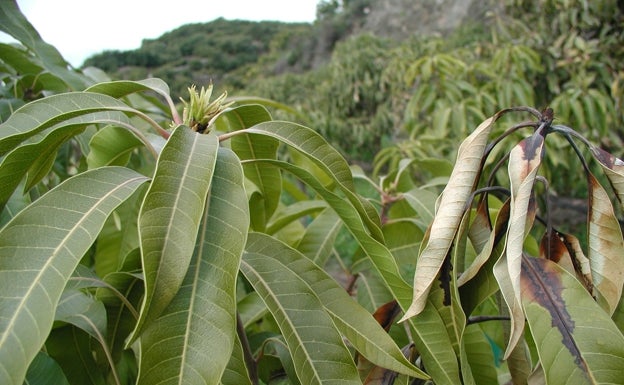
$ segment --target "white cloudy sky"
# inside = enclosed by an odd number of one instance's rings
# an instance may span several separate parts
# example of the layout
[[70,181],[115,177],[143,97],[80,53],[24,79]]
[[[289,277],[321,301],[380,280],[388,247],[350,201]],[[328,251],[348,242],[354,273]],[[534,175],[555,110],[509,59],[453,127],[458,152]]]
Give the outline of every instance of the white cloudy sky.
[[255,20],[275,20],[293,22],[314,22],[318,0],[110,0],[106,1],[86,0],[16,0],[21,10],[46,42],[54,45],[69,62],[76,67],[81,65],[84,59],[90,55],[108,49],[124,50],[138,48],[143,38],[155,38],[184,24],[198,22],[207,22],[217,18]]

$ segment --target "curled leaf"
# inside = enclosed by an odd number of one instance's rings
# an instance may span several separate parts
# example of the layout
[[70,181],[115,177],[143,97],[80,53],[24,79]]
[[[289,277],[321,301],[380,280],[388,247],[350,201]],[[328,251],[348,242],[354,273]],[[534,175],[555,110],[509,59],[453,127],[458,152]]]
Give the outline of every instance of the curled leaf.
[[[489,235],[485,244],[481,245],[481,250],[473,262],[460,276],[457,281],[457,285],[461,286],[477,275],[482,266],[486,263],[491,256],[495,247],[503,237],[509,220],[509,211],[510,207],[508,199],[500,210],[496,218],[494,229],[490,229]],[[482,233],[487,229],[485,221],[483,217],[487,215],[479,210],[477,213],[477,217],[471,227],[471,234],[479,232]],[[476,227],[481,227],[481,229],[472,230]]]
[[402,321],[419,314],[425,307],[427,300],[427,296],[436,277],[452,244],[464,213],[467,201],[470,197],[480,174],[482,158],[485,152],[488,136],[493,125],[500,115],[500,113],[482,122],[474,132],[463,141],[459,149],[456,164],[439,202],[439,208],[430,227],[430,237],[425,247],[418,258],[414,278],[412,303],[402,319]]
[[512,196],[511,195],[510,219],[507,231],[506,252],[497,262],[494,268],[494,273],[499,284],[504,298],[509,308],[511,319],[511,331],[505,357],[508,357],[511,351],[518,342],[524,329],[524,315],[521,305],[521,289],[520,285],[521,265],[525,237],[532,225],[535,215],[536,206],[533,197],[533,187],[542,158],[544,139],[540,134],[536,133],[530,137],[526,138],[513,148],[510,154],[508,170],[510,179]]
[[595,146],[591,147],[591,151],[595,158],[599,163],[605,173],[617,195],[621,205],[624,201],[624,161],[601,149]]
[[599,301],[610,314],[614,312],[620,300],[624,284],[624,256],[622,252],[624,245],[621,228],[610,201],[608,194],[592,174],[588,174],[590,194],[588,233],[588,255],[590,262],[591,270]]

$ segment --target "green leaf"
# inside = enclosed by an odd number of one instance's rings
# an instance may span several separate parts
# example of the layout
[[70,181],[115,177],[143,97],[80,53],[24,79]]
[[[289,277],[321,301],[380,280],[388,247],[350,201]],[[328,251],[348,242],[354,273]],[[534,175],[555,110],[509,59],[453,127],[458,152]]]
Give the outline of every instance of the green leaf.
[[48,354],[60,365],[68,379],[70,384],[93,385],[106,385],[105,374],[98,365],[93,354],[92,347],[92,340],[88,335],[77,328],[72,326],[68,326],[53,330],[46,342],[45,349]]
[[497,213],[495,221],[494,230],[489,223],[488,213],[482,211],[482,205],[477,212],[475,220],[471,225],[470,231],[473,235],[477,234],[485,239],[485,233],[489,233],[486,241],[479,240],[481,248],[480,252],[468,267],[462,272],[457,281],[459,286],[463,285],[479,273],[483,271],[483,266],[488,262],[492,260],[492,254],[495,248],[500,242],[506,231],[509,219],[510,202],[508,199]]
[[492,251],[490,257],[473,278],[459,287],[459,291],[461,298],[461,303],[465,313],[469,315],[473,312],[475,308],[492,295],[500,290],[493,272],[493,268],[496,262],[504,252],[504,237]]
[[231,101],[242,104],[259,104],[263,106],[279,109],[301,118],[305,120],[306,117],[298,111],[290,106],[286,104],[280,103],[274,100],[269,99],[255,96],[236,96],[232,97],[228,97],[228,101]]
[[69,383],[58,363],[44,352],[39,352],[28,369],[24,383],[24,385],[69,385]]
[[383,227],[384,237],[386,241],[386,246],[395,258],[402,272],[410,272],[409,276],[406,273],[403,277],[410,277],[414,270],[415,260],[414,256],[418,254],[419,249],[424,233],[415,221],[407,219],[400,219],[387,222]]
[[134,352],[125,349],[125,341],[132,331],[138,318],[138,313],[137,309],[144,293],[142,281],[137,274],[119,272],[108,274],[104,279],[106,287],[96,288],[96,298],[106,304],[107,313],[107,344],[118,375],[123,380],[127,376],[131,375],[132,381],[125,382],[135,384],[138,373],[138,362]]
[[354,347],[370,361],[380,366],[418,378],[428,378],[428,376],[407,361],[398,347],[369,312],[368,312],[349,296],[347,292],[332,278],[310,260],[286,245],[263,234],[251,233],[244,252],[262,255],[266,258],[273,258],[309,285],[325,309],[329,313],[338,329],[351,343]]
[[100,277],[106,277],[107,274],[119,271],[123,271],[123,263],[128,254],[134,250],[139,248],[139,236],[137,228],[138,216],[142,200],[146,190],[146,186],[142,186],[136,193],[117,208],[107,220],[95,244],[95,254],[93,255],[95,271]]
[[330,209],[325,209],[309,224],[303,236],[297,246],[297,250],[303,254],[318,265],[323,266],[332,254],[335,241],[339,231],[342,227],[342,223],[334,211]]
[[366,200],[354,194],[355,188],[351,171],[346,161],[339,152],[335,149],[321,136],[310,128],[289,122],[270,121],[258,124],[241,132],[261,134],[276,138],[302,154],[334,181],[361,213],[370,231],[372,231],[378,239],[382,239],[379,228],[380,227],[379,218],[373,206]]
[[[44,70],[40,62],[29,52],[27,47],[8,43],[2,43],[0,46],[2,54],[3,68],[10,67],[15,73],[32,75],[34,74],[38,74],[44,71]],[[57,80],[51,89],[63,89],[66,91],[66,85],[60,79],[56,78]],[[22,72],[16,72],[19,68]],[[18,100],[22,100],[22,104],[24,103],[23,98]]]
[[[241,105],[229,109],[223,112],[220,116],[221,119],[226,119],[229,131],[236,131],[251,127],[259,123],[271,121],[272,119],[271,115],[266,108],[258,104],[247,104]],[[240,144],[247,141],[245,139]],[[243,145],[243,147],[247,147],[247,145]],[[240,154],[236,154],[240,157]]]
[[361,384],[355,365],[338,331],[319,299],[305,281],[281,262],[262,252],[257,252],[255,248],[267,242],[274,247],[279,241],[266,237],[260,238],[260,245],[254,245],[258,238],[253,234],[249,234],[249,249],[244,252],[241,264],[241,271],[260,295],[277,322],[290,350],[297,375],[302,383],[313,384]]
[[139,92],[151,91],[161,96],[168,104],[168,111],[162,104],[161,100],[146,93],[140,96],[149,101],[149,107],[157,107],[166,112],[169,112],[174,115],[174,122],[181,122],[176,107],[171,98],[169,86],[163,80],[156,78],[150,78],[138,81],[122,80],[97,83],[84,91],[99,93],[108,95],[114,98],[120,98],[129,96],[129,102],[133,105],[140,104],[140,99],[136,102],[131,98],[132,94]]
[[51,169],[53,168],[57,160],[57,148],[51,149],[46,149],[35,161],[30,167],[28,171],[27,178],[25,184],[25,192],[32,188],[49,174]]
[[[83,92],[77,92],[54,95],[34,101],[25,105],[17,110],[4,122],[0,126],[0,156],[14,148],[20,143],[46,129],[73,118],[84,117],[80,121],[66,122],[66,125],[81,123],[97,123],[103,120],[101,116],[97,114],[92,118],[86,115],[106,111],[116,111],[139,114],[139,112],[120,101],[105,95]],[[119,120],[114,114],[112,119]]]
[[354,192],[354,186],[351,172],[347,162],[341,154],[328,143],[325,139],[312,129],[292,122],[276,121],[270,121],[255,125],[255,126],[245,129],[244,132],[265,135],[275,138],[293,148],[299,151],[311,160],[322,170],[329,176],[333,176],[336,181],[348,189]]
[[103,303],[80,290],[72,289],[64,291],[56,309],[55,320],[65,322],[73,325],[84,331],[99,342],[110,367],[112,376],[117,384],[119,382],[118,374],[106,339],[107,333],[107,315]]
[[0,213],[0,229],[14,217],[22,210],[28,206],[31,202],[30,196],[23,194],[18,188],[16,190],[6,203],[4,209]]
[[[264,220],[256,230],[262,231],[266,223],[278,207],[281,190],[281,174],[278,168],[273,166],[261,167],[254,163],[246,163],[243,167],[246,177],[255,184],[260,193]],[[264,135],[255,135],[251,134],[234,136],[231,140],[231,147],[241,160],[254,159],[259,158],[276,159],[279,143],[277,139]],[[271,120],[271,116],[265,108],[259,105],[244,105],[232,109],[223,114],[229,121],[230,130],[241,130]]]
[[248,375],[248,369],[245,363],[241,342],[237,335],[236,335],[233,351],[227,366],[221,378],[222,385],[252,385]]
[[63,58],[57,49],[44,41],[32,25],[28,21],[20,11],[17,5],[16,1],[4,1],[0,10],[0,31],[4,32],[10,35],[34,52],[36,56],[40,59],[43,66],[46,70],[62,80],[70,87],[74,90],[83,90],[87,85],[89,80],[76,72],[72,71],[67,68],[68,63]]
[[594,300],[576,278],[554,262],[544,259],[525,256],[522,261],[522,302],[530,329],[536,344],[542,366],[546,369],[545,374],[548,385],[565,384],[597,384],[621,382],[624,369],[624,337],[609,316]]
[[352,265],[351,270],[351,274],[357,274],[358,276],[356,297],[358,302],[371,313],[386,303],[390,302],[393,298],[392,294],[388,288],[384,280],[375,268],[370,259],[365,258],[359,260]]
[[55,320],[69,323],[81,329],[102,343],[106,334],[107,322],[106,315],[106,311],[102,302],[96,300],[91,296],[80,290],[72,289],[64,291],[56,309]]
[[139,216],[139,231],[146,291],[139,320],[129,343],[138,337],[143,328],[156,319],[176,294],[186,274],[189,266],[212,178],[219,147],[217,137],[212,133],[205,135],[198,134],[185,126],[178,126],[168,140],[157,161],[154,177],[143,202]]
[[299,201],[292,204],[279,211],[272,222],[270,222],[265,230],[266,234],[273,234],[293,222],[299,220],[307,215],[313,214],[327,208],[327,204],[322,200],[306,200],[302,201]]
[[52,325],[55,309],[64,287],[79,261],[94,241],[109,214],[135,191],[147,178],[127,169],[112,167],[85,172],[67,180],[22,211],[0,231],[0,310],[0,383],[21,385],[28,366],[45,341]]
[[415,210],[422,223],[423,227],[426,229],[433,220],[435,214],[433,210],[434,209],[437,196],[430,191],[422,188],[416,188],[404,193],[403,196],[409,206]]
[[274,164],[279,166],[285,170],[290,172],[307,184],[327,202],[327,203],[339,216],[360,245],[371,259],[389,287],[394,293],[400,302],[409,298],[410,289],[406,282],[402,280],[398,267],[394,258],[386,247],[370,235],[364,226],[360,212],[349,201],[338,195],[328,190],[315,178],[305,170],[289,163],[275,160],[258,160],[258,162]]
[[302,385],[297,376],[296,371],[292,356],[286,344],[281,336],[280,337],[273,339],[271,345],[274,350],[276,355],[279,359],[281,361],[282,367],[288,378],[287,377],[288,384],[297,385]]
[[461,306],[460,302],[456,276],[453,271],[454,266],[458,265],[460,259],[464,258],[466,251],[467,232],[470,215],[470,211],[466,210],[459,225],[453,249],[446,258],[437,278],[439,285],[434,285],[429,294],[429,302],[435,306],[447,329],[447,333],[451,344],[459,359],[462,380],[465,385],[475,385],[475,380],[469,366],[465,348],[464,337],[464,333],[466,325],[466,316]]
[[256,292],[251,292],[238,301],[237,306],[237,311],[241,319],[242,323],[245,328],[249,326],[255,322],[261,319],[267,312],[267,308],[262,300]]
[[465,347],[467,360],[469,364],[476,384],[481,385],[498,385],[499,383],[495,365],[496,361],[492,350],[491,345],[486,336],[479,326],[475,324],[466,326],[463,337],[463,343]]
[[85,126],[103,121],[115,121],[124,122],[128,120],[123,114],[110,111],[71,118],[42,131],[28,138],[18,147],[14,149],[4,156],[0,165],[0,206],[6,202],[26,174],[28,174],[28,180],[24,190],[29,189],[43,178],[48,173],[54,162],[59,147],[65,143],[71,138],[83,131]]
[[[280,161],[264,160],[263,162],[279,165],[282,169],[290,172],[304,182],[323,198],[342,220],[344,224],[369,258],[382,278],[386,286],[404,310],[409,306],[411,290],[409,286],[402,278],[395,260],[389,250],[369,233],[364,225],[361,214],[348,200],[328,190],[315,178],[305,170],[289,163]],[[450,344],[444,324],[434,309],[428,309],[427,314],[410,323],[414,330],[417,347],[424,357],[428,372],[437,383],[449,385],[459,383],[459,374],[456,357]]]
[[140,339],[141,353],[139,384],[218,384],[227,364],[235,344],[236,309],[235,288],[241,254],[246,240],[249,222],[246,194],[243,187],[243,172],[239,160],[231,150],[220,148],[218,154],[209,196],[191,263],[178,292],[158,318],[145,327]]
[[89,169],[112,165],[125,166],[129,160],[133,150],[144,143],[127,129],[119,126],[106,126],[93,135],[89,143],[90,152],[87,156],[87,162]]
[[426,367],[428,376],[429,374],[436,384],[442,384],[451,385],[461,383],[457,357],[454,352],[450,336],[442,318],[431,300],[429,300],[422,312],[407,321],[412,329],[416,334],[414,341],[417,351],[421,354],[423,363]]
[[[541,371],[541,364],[538,362],[537,368],[533,369],[533,363],[531,359],[529,349],[525,340],[521,340],[512,350],[509,356],[506,360],[510,375],[513,383],[526,384],[534,385],[530,378]],[[545,384],[545,381],[539,381],[534,384],[538,385]]]
[[108,95],[114,98],[118,99],[136,92],[149,91],[153,91],[165,98],[170,99],[170,92],[168,84],[159,78],[151,78],[138,81],[122,80],[98,83],[87,88],[84,92],[93,92]]

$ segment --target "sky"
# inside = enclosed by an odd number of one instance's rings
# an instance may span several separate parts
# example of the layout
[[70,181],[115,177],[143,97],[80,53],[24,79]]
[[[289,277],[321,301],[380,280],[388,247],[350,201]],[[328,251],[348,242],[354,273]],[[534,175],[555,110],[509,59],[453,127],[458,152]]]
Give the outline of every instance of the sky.
[[[184,24],[211,21],[217,18],[252,20],[273,20],[289,22],[313,22],[316,14],[316,6],[320,0],[130,0],[17,0],[20,9],[46,42],[56,47],[67,61],[78,68],[89,55],[106,50],[131,50],[139,47],[143,39],[153,39]],[[6,36],[0,40],[7,41]]]

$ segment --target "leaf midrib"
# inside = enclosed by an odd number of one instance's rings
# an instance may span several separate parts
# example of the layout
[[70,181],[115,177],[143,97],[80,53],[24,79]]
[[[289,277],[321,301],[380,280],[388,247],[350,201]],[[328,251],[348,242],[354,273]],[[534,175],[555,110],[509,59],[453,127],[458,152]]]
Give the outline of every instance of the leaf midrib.
[[97,203],[87,210],[80,220],[70,229],[67,234],[54,250],[34,279],[26,292],[22,297],[7,326],[6,330],[0,338],[0,347],[4,345],[10,333],[26,305],[25,305],[34,289],[56,259],[56,257],[59,252],[78,229],[82,228],[82,224],[90,218],[91,214],[99,208],[99,204],[119,190],[125,187],[125,186],[141,179],[145,179],[145,177],[139,176],[128,180],[119,185],[100,198],[99,198]]
[[[255,269],[244,260],[244,257],[241,261],[241,265],[245,265],[253,273],[263,286],[268,294],[272,297],[278,309],[285,315],[287,314],[286,309],[282,306],[280,301],[276,299],[277,296],[273,294],[273,291],[269,289],[270,285],[263,279],[261,275],[257,273]],[[295,332],[290,335],[294,335],[303,351],[307,359],[307,362],[316,362],[309,355],[308,351],[300,337],[299,333]],[[294,325],[291,321],[290,317],[286,316],[284,317],[292,332],[297,330]],[[314,365],[309,365],[314,374],[314,377],[317,381],[317,383],[321,383],[319,379],[320,377]],[[291,271],[290,269],[287,270]]]
[[[203,254],[205,235],[205,231],[201,231],[200,239],[198,241],[200,246],[197,251],[197,259],[189,302],[183,346],[187,347],[190,334],[191,334],[191,323],[196,301],[197,283],[199,279],[199,275],[201,268],[201,257]],[[183,385],[185,363],[187,358],[187,349],[185,347],[182,352],[180,364],[180,371],[178,377],[178,384]],[[208,211],[205,207],[202,224],[202,227],[206,227],[209,215],[208,216]],[[209,202],[210,196],[210,190],[206,198],[206,202]]]

